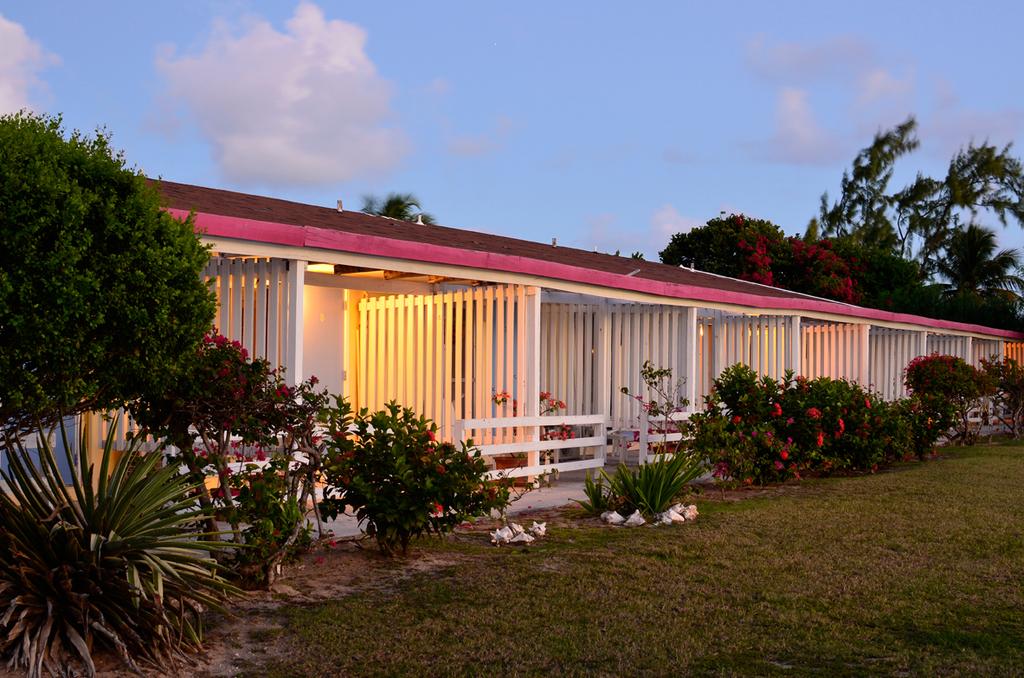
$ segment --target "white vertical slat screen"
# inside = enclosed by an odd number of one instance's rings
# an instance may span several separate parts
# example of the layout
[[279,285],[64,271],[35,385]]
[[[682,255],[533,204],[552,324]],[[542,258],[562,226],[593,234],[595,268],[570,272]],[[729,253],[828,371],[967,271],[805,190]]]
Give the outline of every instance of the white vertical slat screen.
[[239,341],[254,357],[266,358],[273,366],[285,363],[288,321],[290,316],[287,272],[289,261],[281,259],[213,257],[203,273],[204,280],[209,281],[217,294],[218,308],[216,323],[220,332],[231,339]]
[[713,311],[703,313],[698,319],[697,344],[697,393],[699,401],[709,393],[715,379],[726,368],[737,363],[744,363],[760,375],[780,379],[787,369],[793,369],[796,361],[790,350],[790,320],[788,316],[770,315],[752,316]]
[[974,338],[972,341],[972,355],[969,362],[976,367],[980,367],[982,360],[998,360],[1003,352],[1002,343],[998,338],[990,340]]
[[880,395],[884,399],[890,401],[898,399],[908,395],[904,386],[904,375],[907,365],[915,358],[920,356],[920,332],[886,328],[872,327],[869,335],[870,380],[869,387]]
[[1024,364],[1024,342],[1016,342],[1006,341],[1004,344],[1004,354],[1005,358],[1011,359],[1021,364]]
[[690,365],[687,356],[698,347],[689,345],[686,307],[613,303],[543,303],[541,310],[541,389],[566,402],[568,415],[608,413],[612,428],[634,427],[639,420],[640,403],[620,393],[625,386],[633,393],[642,393],[640,370],[645,360],[650,360],[655,367],[672,369],[674,380],[696,378],[689,375]]
[[801,328],[801,374],[810,379],[821,377],[858,381],[862,376],[869,373],[869,356],[864,354],[862,343],[861,326],[856,324],[807,322]]
[[929,334],[928,339],[928,354],[937,353],[943,355],[949,355],[959,357],[969,362],[973,359],[969,352],[971,341],[969,337],[947,335]]
[[[519,402],[518,415],[524,415],[523,401],[535,386],[520,373],[526,364],[527,320],[529,309],[527,287],[494,285],[428,295],[371,296],[360,300],[359,406],[378,410],[392,399],[437,423],[442,440],[451,440],[455,420],[513,416],[512,398]],[[514,430],[493,431],[479,430],[481,444],[501,443],[501,436],[517,434]],[[494,393],[509,392],[510,401],[502,405],[493,404]]]

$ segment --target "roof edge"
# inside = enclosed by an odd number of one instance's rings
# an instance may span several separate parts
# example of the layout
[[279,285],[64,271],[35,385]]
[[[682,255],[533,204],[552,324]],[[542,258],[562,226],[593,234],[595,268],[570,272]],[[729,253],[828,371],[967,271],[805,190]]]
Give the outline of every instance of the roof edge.
[[814,298],[765,296],[700,286],[666,282],[595,270],[558,262],[551,262],[518,256],[464,249],[377,236],[361,235],[318,227],[271,222],[174,208],[165,208],[168,213],[182,220],[194,213],[196,230],[206,235],[278,245],[315,248],[398,259],[468,267],[512,273],[522,273],[552,279],[644,293],[671,298],[689,299],[757,308],[825,313],[863,319],[918,325],[933,329],[945,329],[1011,339],[1024,339],[1024,333],[972,324],[887,311]]

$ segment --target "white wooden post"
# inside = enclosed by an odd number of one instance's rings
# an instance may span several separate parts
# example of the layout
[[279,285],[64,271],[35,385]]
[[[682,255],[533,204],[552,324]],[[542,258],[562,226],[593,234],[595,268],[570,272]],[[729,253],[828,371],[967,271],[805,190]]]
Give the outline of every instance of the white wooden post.
[[[540,325],[541,317],[541,290],[537,287],[527,287],[526,292],[526,364],[524,368],[526,375],[526,389],[523,395],[524,401],[523,413],[526,417],[537,417],[540,413],[539,408],[541,365],[541,329]],[[536,466],[540,463],[538,451],[531,451],[528,455],[527,466]],[[539,442],[541,427],[534,427],[534,439]]]
[[723,312],[718,312],[714,319],[713,330],[714,334],[713,338],[712,365],[712,380],[717,379],[728,365],[724,364],[726,360],[726,322]]
[[966,337],[965,342],[965,352],[964,361],[973,366],[975,365],[973,350],[973,337]]
[[688,307],[685,311],[684,329],[685,337],[684,349],[686,352],[684,356],[685,372],[685,396],[689,402],[689,409],[692,413],[698,409],[697,397],[698,373],[698,363],[697,358],[699,341],[697,315],[697,307]]
[[870,324],[865,323],[858,325],[859,374],[857,380],[861,387],[866,388],[870,385],[871,378],[870,361]]
[[787,329],[788,338],[789,368],[793,371],[795,375],[800,375],[802,370],[801,359],[801,316],[790,316]]
[[[609,306],[606,302],[598,306],[595,344],[596,348],[596,374],[593,395],[598,399],[596,413],[602,414],[605,418],[606,426],[611,417],[611,399],[617,397],[618,391],[612,383],[611,368],[611,316]],[[602,462],[606,459],[607,451],[606,446],[597,451],[601,456]],[[602,434],[607,436],[608,430],[603,430]]]
[[306,262],[302,260],[288,260],[287,289],[288,316],[286,334],[286,352],[285,356],[286,378],[290,384],[297,385],[303,380],[303,329],[304,319],[303,314],[304,284]]
[[918,331],[917,336],[916,357],[922,356],[926,356],[929,354],[928,347],[928,331]]

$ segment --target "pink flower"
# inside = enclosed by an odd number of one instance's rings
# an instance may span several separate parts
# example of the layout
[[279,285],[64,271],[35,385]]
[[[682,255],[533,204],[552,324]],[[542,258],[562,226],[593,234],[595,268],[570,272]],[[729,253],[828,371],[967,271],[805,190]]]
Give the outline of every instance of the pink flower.
[[865,407],[869,409],[871,408],[871,403],[869,398],[865,398],[864,403],[865,403]]
[[774,465],[776,470],[781,471],[784,467],[784,466],[781,461],[775,460]]

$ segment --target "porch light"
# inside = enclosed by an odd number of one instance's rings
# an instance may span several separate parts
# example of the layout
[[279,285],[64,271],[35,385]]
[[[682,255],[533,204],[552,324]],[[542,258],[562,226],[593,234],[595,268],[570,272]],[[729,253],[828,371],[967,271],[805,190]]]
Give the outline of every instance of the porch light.
[[334,264],[318,263],[307,264],[306,270],[307,272],[318,273],[334,274]]

